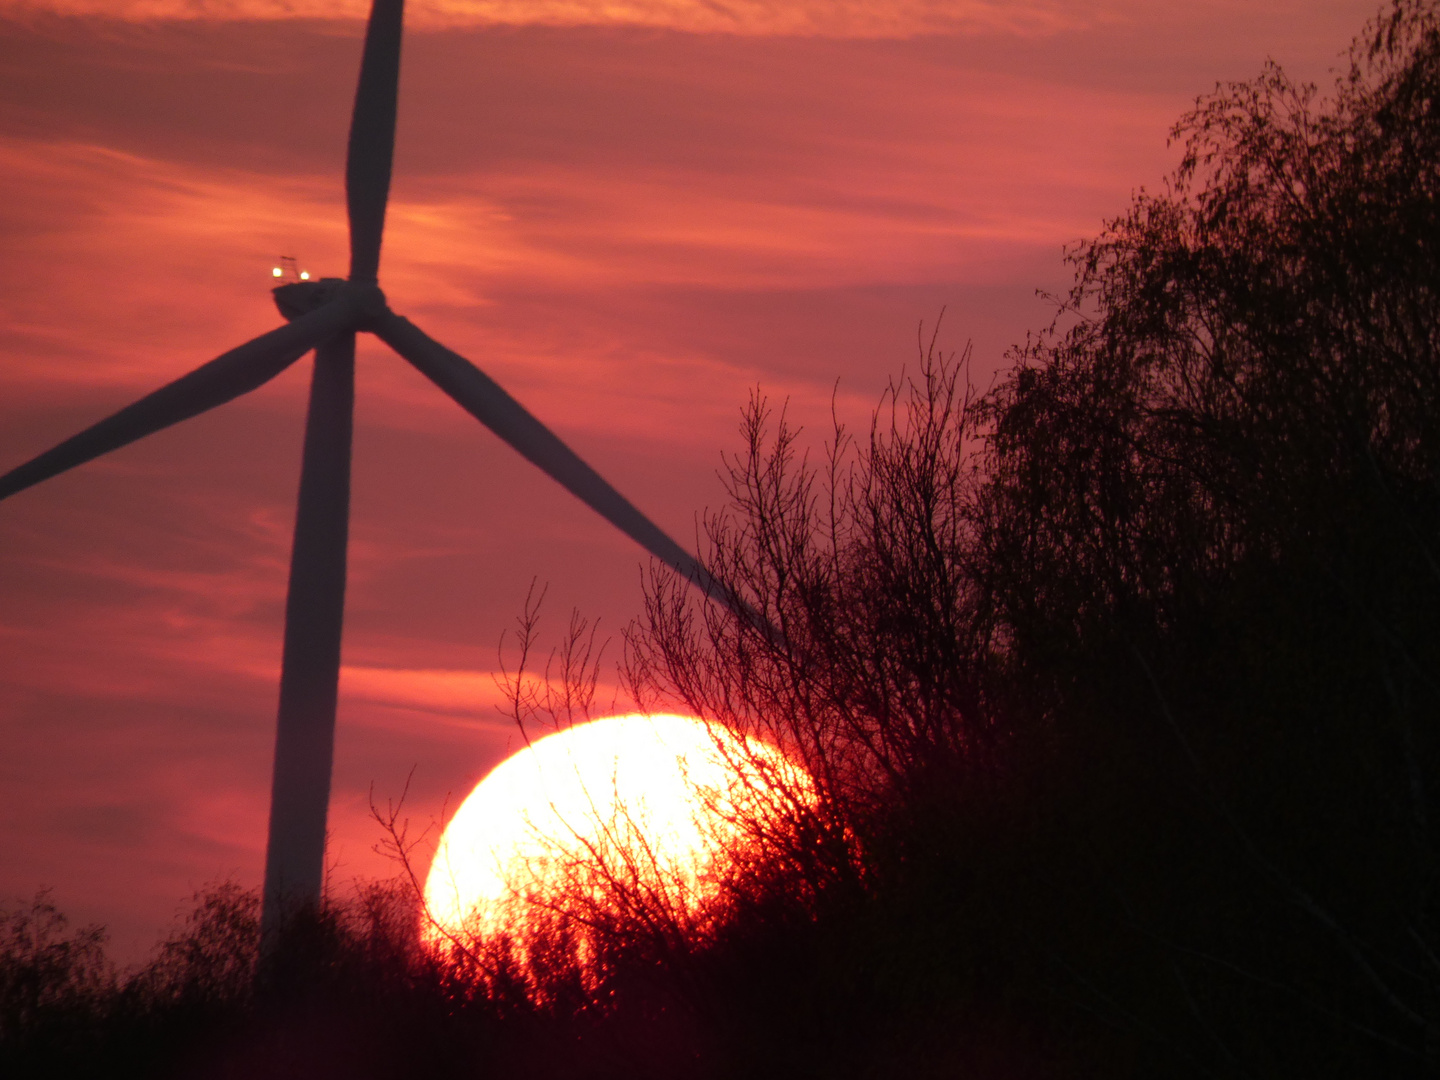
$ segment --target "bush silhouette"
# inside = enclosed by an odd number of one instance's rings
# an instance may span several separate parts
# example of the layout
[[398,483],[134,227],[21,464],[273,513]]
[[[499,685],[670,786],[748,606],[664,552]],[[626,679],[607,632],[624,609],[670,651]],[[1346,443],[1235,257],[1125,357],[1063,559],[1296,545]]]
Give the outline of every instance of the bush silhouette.
[[913,379],[896,385],[858,448],[837,430],[831,459],[818,469],[796,460],[794,434],[754,402],[732,481],[733,508],[710,522],[711,570],[762,612],[779,633],[704,608],[661,579],[651,585],[648,628],[632,636],[632,679],[643,692],[773,739],[798,754],[820,779],[827,799],[790,873],[827,891],[810,932],[861,974],[845,1000],[863,1003],[863,1036],[838,1004],[823,1009],[841,1045],[923,1017],[986,1061],[1040,1046],[1083,1074],[1390,1075],[1440,1066],[1433,905],[1437,690],[1437,329],[1436,215],[1440,34],[1432,5],[1400,3],[1353,46],[1351,69],[1327,102],[1274,69],[1203,99],[1175,130],[1187,152],[1174,180],[1073,253],[1078,279],[1050,331],[1032,338],[995,391],[967,398],[958,362],[926,352]]
[[68,932],[68,921],[42,891],[31,903],[0,912],[0,1049],[0,1063],[43,1060],[50,1064],[67,1047],[86,1042],[97,1018],[103,1017],[115,990],[115,974],[104,954],[105,933],[96,926]]

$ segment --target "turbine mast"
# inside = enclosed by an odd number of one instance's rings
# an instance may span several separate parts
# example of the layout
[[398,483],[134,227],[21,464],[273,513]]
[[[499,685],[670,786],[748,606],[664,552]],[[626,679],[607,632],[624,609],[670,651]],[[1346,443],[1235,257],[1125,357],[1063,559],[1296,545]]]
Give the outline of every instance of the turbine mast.
[[331,779],[346,575],[354,383],[355,333],[346,331],[317,348],[311,384],[288,591],[262,912],[262,944],[265,952],[273,950],[276,932],[296,912],[318,906],[322,898],[326,821]]
[[[292,915],[321,904],[327,813],[331,781],[346,573],[354,376],[355,332],[349,329],[317,347],[310,397],[287,604],[262,913],[262,958],[273,959],[279,931]],[[392,165],[403,18],[403,0],[372,0],[347,149],[346,188],[351,247],[350,285],[376,286]],[[283,312],[287,301],[276,291]]]

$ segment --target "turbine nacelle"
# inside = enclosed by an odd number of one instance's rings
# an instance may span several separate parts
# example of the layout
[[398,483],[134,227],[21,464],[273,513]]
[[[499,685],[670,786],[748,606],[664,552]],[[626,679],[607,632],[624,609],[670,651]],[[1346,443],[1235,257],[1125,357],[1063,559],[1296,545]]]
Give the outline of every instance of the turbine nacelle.
[[292,282],[275,287],[272,292],[278,311],[287,321],[292,322],[332,303],[342,303],[355,312],[355,322],[348,328],[356,330],[365,330],[389,313],[384,293],[377,284],[351,281],[340,278],[323,278],[317,281],[304,281]]

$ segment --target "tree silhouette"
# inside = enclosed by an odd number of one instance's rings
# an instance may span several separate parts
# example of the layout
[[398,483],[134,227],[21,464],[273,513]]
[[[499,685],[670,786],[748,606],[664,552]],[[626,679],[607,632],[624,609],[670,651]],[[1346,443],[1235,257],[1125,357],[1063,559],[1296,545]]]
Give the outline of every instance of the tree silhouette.
[[[1178,125],[1186,156],[1169,191],[1137,199],[1129,214],[1075,254],[1080,272],[1065,309],[1074,326],[1031,342],[1013,376],[984,406],[991,434],[983,499],[985,567],[1010,645],[1003,662],[1036,691],[1033,714],[1068,732],[1067,745],[1103,748],[1098,771],[1131,795],[1117,814],[1149,816],[1148,836],[1113,818],[1096,819],[1094,845],[1110,852],[1127,922],[1160,946],[1178,981],[1214,996],[1206,1006],[1185,989],[1200,1059],[1282,1069],[1308,1057],[1300,1047],[1281,1052],[1282,1031],[1302,1045],[1318,1024],[1338,1037],[1314,1042],[1307,1069],[1357,1068],[1381,1047],[1440,1066],[1433,898],[1437,683],[1437,374],[1437,172],[1440,41],[1434,6],[1405,1],[1353,47],[1350,70],[1325,108],[1271,65],[1255,82],[1220,89]],[[1243,1011],[1252,1010],[1270,1030],[1246,1032]],[[1335,1048],[1343,1030],[1354,1051]]]
[[[1186,154],[1173,180],[1072,253],[1077,279],[1053,326],[1017,352],[1015,369],[991,394],[968,400],[955,359],[923,354],[915,380],[893,387],[867,440],[856,448],[840,430],[824,467],[797,460],[794,434],[753,403],[728,511],[710,521],[711,571],[780,627],[779,635],[701,607],[661,581],[651,584],[648,628],[631,636],[632,678],[641,690],[775,739],[814,769],[827,796],[788,870],[850,899],[828,912],[863,978],[868,1014],[951,1016],[957,1029],[1010,1025],[1107,1075],[1156,1069],[1195,1074],[1347,1075],[1440,1069],[1440,970],[1434,893],[1440,571],[1437,183],[1440,179],[1440,23],[1433,5],[1404,0],[1370,26],[1328,101],[1271,65],[1255,81],[1219,87],[1176,126]],[[899,910],[921,928],[895,932]]]

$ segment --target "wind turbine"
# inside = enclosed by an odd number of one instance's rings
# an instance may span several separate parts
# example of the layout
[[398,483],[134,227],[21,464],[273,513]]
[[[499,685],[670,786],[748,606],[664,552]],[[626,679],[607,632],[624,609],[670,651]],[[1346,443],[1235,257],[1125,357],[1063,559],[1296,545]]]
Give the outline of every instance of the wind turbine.
[[377,280],[392,165],[404,0],[372,0],[348,143],[346,181],[351,260],[349,278],[289,283],[272,290],[287,324],[231,350],[0,477],[0,499],[256,389],[315,350],[288,588],[262,912],[262,933],[267,941],[291,914],[321,900],[345,588],[356,333],[374,333],[498,436],[660,560],[705,591],[749,612],[717,587],[700,564],[621,495],[520,404],[475,366],[390,310]]

